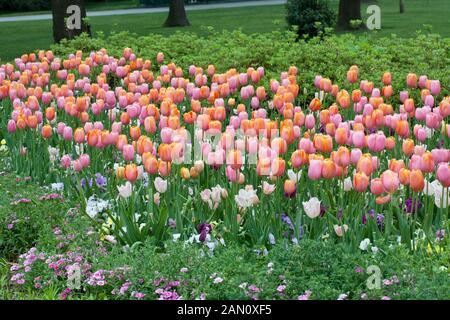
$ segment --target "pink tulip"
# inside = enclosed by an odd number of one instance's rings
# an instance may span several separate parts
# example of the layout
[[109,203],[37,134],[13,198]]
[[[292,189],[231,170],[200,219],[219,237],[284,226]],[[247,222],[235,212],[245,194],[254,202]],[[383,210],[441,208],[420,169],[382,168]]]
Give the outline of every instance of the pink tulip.
[[419,77],[419,87],[421,88],[425,88],[426,86],[427,81],[428,79],[426,75],[423,75]]
[[10,133],[14,133],[16,130],[16,122],[12,119],[8,121],[7,127],[7,131]]
[[409,98],[409,92],[407,91],[401,91],[400,94],[400,100],[403,104],[405,101],[405,100]]
[[239,170],[234,170],[231,166],[227,166],[225,170],[226,171],[226,175],[227,179],[231,182],[235,182],[239,180]]
[[122,149],[123,156],[125,161],[132,161],[134,158],[134,154],[135,152],[133,146],[128,144],[125,144]]
[[384,189],[383,184],[380,178],[375,178],[371,180],[370,187],[371,193],[375,195],[379,195],[383,193],[384,193],[385,190]]
[[436,172],[436,176],[439,182],[445,187],[449,187],[450,185],[450,166],[447,164],[444,163],[440,164]]
[[433,129],[437,129],[440,125],[440,121],[439,117],[436,113],[430,112],[426,115],[426,126],[429,128]]
[[80,160],[78,159],[73,161],[73,166],[74,170],[78,172],[82,170],[83,168],[83,166]]
[[368,138],[368,149],[374,152],[379,152],[383,150],[384,150],[386,143],[386,138],[384,134],[370,134]]
[[430,152],[432,153],[433,160],[434,158],[435,163],[439,164],[441,163],[448,162],[448,158],[449,150],[445,149],[434,149]]
[[398,188],[400,183],[398,175],[394,172],[390,170],[386,170],[381,176],[381,180],[384,188],[386,192],[391,193],[395,192]]
[[314,128],[315,126],[315,119],[314,115],[310,114],[308,114],[307,116],[306,114],[305,123],[305,127],[310,130]]
[[69,168],[71,164],[71,159],[69,155],[64,155],[63,157],[62,155],[61,162],[61,167],[65,169]]
[[73,131],[71,127],[69,126],[65,126],[63,132],[63,136],[64,140],[68,141],[72,140],[73,136]]
[[308,170],[308,177],[312,180],[317,180],[321,178],[321,175],[323,163],[321,160],[311,160],[310,163]]
[[83,168],[87,168],[90,164],[90,158],[88,154],[82,154],[81,156],[80,154],[79,160]]
[[363,148],[365,145],[365,135],[363,131],[353,131],[352,138],[353,145],[358,148]]
[[410,161],[410,165],[409,163],[410,170],[420,170],[422,165],[422,157],[418,155],[412,155]]
[[440,94],[441,90],[441,85],[439,80],[431,80],[430,85],[430,90],[432,95],[437,96]]

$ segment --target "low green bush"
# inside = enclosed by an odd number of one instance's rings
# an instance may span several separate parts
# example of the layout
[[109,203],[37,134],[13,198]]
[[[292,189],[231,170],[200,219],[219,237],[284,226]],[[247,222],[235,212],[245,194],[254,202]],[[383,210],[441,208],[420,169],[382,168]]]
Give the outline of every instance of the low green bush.
[[[154,59],[157,53],[163,51],[167,59],[186,69],[192,64],[205,68],[210,64],[214,64],[217,70],[225,71],[231,68],[237,68],[242,71],[250,67],[264,67],[269,77],[279,77],[279,73],[292,65],[297,65],[299,83],[313,94],[313,79],[318,73],[330,78],[335,84],[348,86],[346,74],[352,64],[358,64],[361,79],[368,79],[375,82],[375,86],[382,87],[381,79],[384,72],[389,71],[393,74],[393,88],[404,88],[406,79],[405,75],[411,72],[427,75],[429,79],[440,79],[443,86],[443,95],[449,95],[450,74],[447,69],[450,64],[450,38],[444,38],[436,34],[418,33],[415,38],[406,39],[393,36],[386,38],[359,37],[351,34],[339,35],[328,35],[324,39],[314,38],[308,41],[296,41],[296,34],[289,31],[285,32],[275,31],[271,33],[248,35],[238,30],[217,32],[210,28],[208,36],[202,37],[191,33],[177,32],[170,36],[154,35],[139,37],[128,32],[115,33],[108,36],[100,34],[93,38],[82,36],[77,39],[52,46],[57,55],[65,56],[77,50],[82,50],[87,53],[105,47],[113,56],[121,56],[125,47],[131,47],[137,56]],[[394,98],[393,104],[398,102],[398,94]]]
[[286,4],[286,21],[290,27],[296,26],[299,37],[314,37],[323,34],[326,28],[333,28],[336,21],[336,14],[334,10],[332,10],[327,0],[288,0]]

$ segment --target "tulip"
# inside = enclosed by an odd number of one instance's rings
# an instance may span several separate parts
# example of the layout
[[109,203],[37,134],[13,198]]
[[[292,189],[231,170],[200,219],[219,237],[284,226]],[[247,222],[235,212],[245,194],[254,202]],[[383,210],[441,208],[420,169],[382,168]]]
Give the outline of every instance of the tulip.
[[342,237],[348,230],[348,225],[344,224],[343,226],[333,225],[334,230],[336,234],[338,237]]
[[68,141],[72,140],[73,132],[71,127],[69,126],[67,126],[64,128],[63,135],[64,140]]
[[284,183],[284,193],[285,197],[287,197],[291,198],[295,195],[296,191],[296,188],[295,181],[287,179]]
[[188,180],[190,177],[190,172],[188,168],[184,167],[183,166],[180,170],[180,175],[183,180]]
[[384,190],[389,193],[393,193],[398,189],[400,182],[397,173],[394,172],[390,170],[387,170],[383,172],[381,176],[381,180]]
[[410,184],[409,182],[411,189],[415,192],[419,192],[423,190],[424,186],[424,177],[422,171],[415,169],[416,170],[411,170],[410,175]]
[[321,176],[326,179],[330,179],[334,177],[336,170],[336,166],[334,162],[330,159],[325,159],[322,163],[322,167]]
[[402,150],[405,155],[410,156],[413,154],[414,150],[414,141],[411,139],[405,139],[403,142],[402,146]]
[[68,169],[70,167],[71,163],[71,159],[69,155],[65,155],[61,157],[61,167],[65,169]]
[[156,177],[154,181],[154,185],[157,192],[161,193],[161,194],[166,192],[168,187],[168,184],[166,180],[164,180],[160,177]]
[[322,172],[322,168],[323,162],[320,160],[311,160],[310,163],[308,170],[308,177],[312,180],[317,180],[321,178]]
[[444,163],[441,163],[438,167],[437,171],[436,172],[436,177],[439,182],[446,188],[450,186],[450,166]]
[[277,157],[278,158],[273,159],[271,166],[271,174],[277,177],[282,176],[285,170],[285,160],[281,158]]
[[315,196],[308,201],[306,202],[302,202],[304,210],[306,214],[309,218],[313,219],[319,216],[321,211],[320,205],[320,201]]
[[78,172],[82,170],[83,168],[83,166],[80,160],[78,159],[76,160],[74,160],[73,163],[73,167],[76,172]]
[[90,156],[87,154],[82,154],[81,156],[80,154],[79,161],[80,161],[83,168],[87,168],[90,164]]
[[125,161],[131,161],[134,159],[135,151],[133,146],[128,144],[127,144],[123,146],[122,151],[123,156]]
[[360,173],[356,173],[353,178],[353,183],[354,189],[358,192],[365,192],[367,188],[369,183],[369,179],[367,175],[362,172]]
[[53,132],[52,129],[53,128],[49,125],[44,125],[41,130],[41,134],[44,139],[47,139],[51,137]]
[[440,82],[439,80],[431,80],[430,85],[430,90],[432,95],[437,96],[439,95],[441,91],[441,87]]
[[383,196],[380,196],[376,198],[375,203],[378,205],[382,205],[390,202],[392,197],[390,196],[392,195],[387,195]]
[[262,189],[264,194],[268,195],[273,193],[276,187],[276,186],[265,181],[263,181],[262,185]]
[[83,128],[77,128],[74,133],[74,141],[79,144],[84,143],[85,139],[85,135],[84,130]]
[[118,191],[120,196],[125,199],[130,197],[132,193],[132,184],[128,181],[124,184],[126,185],[118,186],[117,187]]
[[304,150],[296,150],[292,153],[291,158],[291,163],[293,168],[298,168],[303,165],[308,161],[306,153]]
[[370,176],[372,173],[374,169],[373,162],[371,157],[367,155],[362,155],[364,156],[361,156],[357,163],[357,171],[359,172],[363,172],[366,176]]
[[16,122],[12,119],[8,121],[7,128],[8,133],[14,133],[16,130]]
[[382,182],[380,178],[375,178],[371,180],[371,182],[370,189],[372,194],[377,195],[379,195],[385,192],[385,190]]
[[134,164],[129,164],[125,166],[124,176],[126,180],[127,180],[130,182],[135,182],[138,177],[138,170],[136,165]]
[[305,119],[305,127],[310,130],[314,128],[315,126],[315,120],[314,115],[310,114],[308,114]]

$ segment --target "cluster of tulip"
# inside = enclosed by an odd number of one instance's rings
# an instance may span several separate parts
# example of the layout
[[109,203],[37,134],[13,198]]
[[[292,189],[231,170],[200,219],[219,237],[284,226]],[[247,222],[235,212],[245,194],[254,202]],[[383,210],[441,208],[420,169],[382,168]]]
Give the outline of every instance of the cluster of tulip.
[[[315,93],[299,87],[295,65],[281,73],[279,80],[267,80],[264,67],[250,68],[240,74],[235,68],[220,74],[212,64],[205,69],[192,65],[186,71],[174,63],[165,63],[164,53],[158,53],[155,61],[140,59],[127,47],[120,58],[111,57],[104,48],[85,56],[79,51],[65,59],[56,58],[51,51],[26,55],[0,67],[1,133],[7,141],[13,168],[19,173],[30,174],[44,183],[64,183],[64,192],[81,202],[92,220],[110,240],[131,244],[153,235],[159,240],[176,235],[189,237],[201,223],[211,223],[211,231],[218,237],[239,239],[263,246],[285,238],[295,242],[304,237],[320,239],[332,237],[353,245],[365,238],[395,238],[399,235],[408,244],[420,228],[426,234],[447,228],[450,178],[450,136],[448,87],[441,88],[441,82],[412,74],[406,76],[406,90],[396,92],[389,72],[384,73],[378,89],[373,81],[361,80],[358,66],[351,66],[344,81],[349,91],[318,75],[314,81]],[[95,200],[102,197],[102,207],[96,212]],[[370,219],[373,209],[384,219]],[[101,184],[91,182],[94,176],[104,178]]]

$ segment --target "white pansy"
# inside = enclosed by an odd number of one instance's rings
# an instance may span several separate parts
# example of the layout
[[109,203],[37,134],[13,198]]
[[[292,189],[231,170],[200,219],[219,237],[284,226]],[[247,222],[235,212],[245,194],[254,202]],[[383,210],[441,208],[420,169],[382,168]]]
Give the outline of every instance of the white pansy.
[[370,243],[370,239],[366,238],[360,242],[359,248],[363,251],[367,251],[368,247],[369,246],[371,242]]
[[320,214],[320,202],[317,197],[314,197],[309,200],[310,201],[304,202],[303,203],[303,207],[307,216],[313,219],[319,216]]
[[93,218],[99,213],[100,213],[109,208],[109,202],[105,200],[101,199],[99,199],[94,195],[89,198],[86,205],[86,213],[92,218]]
[[64,189],[64,184],[62,183],[52,183],[51,185],[51,189],[54,191],[60,191]]

